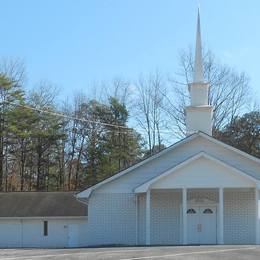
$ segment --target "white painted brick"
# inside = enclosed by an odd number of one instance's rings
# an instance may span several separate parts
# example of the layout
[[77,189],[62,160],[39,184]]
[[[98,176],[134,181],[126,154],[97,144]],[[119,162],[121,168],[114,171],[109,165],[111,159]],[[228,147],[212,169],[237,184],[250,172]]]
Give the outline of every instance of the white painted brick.
[[[88,245],[122,244],[126,245],[145,244],[145,202],[146,198],[145,194],[138,195],[138,216],[136,213],[135,194],[127,193],[118,193],[110,194],[97,193],[93,195],[89,205],[88,230],[90,235]],[[253,244],[255,241],[255,212],[254,189],[249,189],[241,191],[235,190],[226,190],[224,192],[224,240],[225,244]],[[151,195],[151,244],[159,244],[163,245],[172,244],[180,244],[182,240],[181,236],[182,232],[181,210],[181,192],[177,190],[168,191],[152,190]],[[218,203],[218,189],[212,190],[203,189],[199,190],[188,190],[187,196],[188,200],[197,199],[195,200],[207,199]],[[136,217],[138,218],[138,225],[136,226]],[[138,233],[136,234],[136,227]]]
[[235,190],[225,190],[224,193],[224,240],[225,244],[255,244],[255,207],[254,192],[253,190],[246,192],[239,191]]
[[152,207],[151,212],[151,244],[159,244],[164,245],[171,244],[171,245],[180,243],[180,208],[181,196],[180,192],[176,191],[160,192],[153,191],[151,194],[152,204],[151,202]]
[[117,194],[108,193],[110,194],[95,193],[97,194],[93,194],[89,204],[89,214],[88,218],[89,222],[89,230],[91,235],[89,245],[106,245],[111,244],[134,245],[136,242],[136,214],[135,195],[125,193],[121,194],[115,193]]

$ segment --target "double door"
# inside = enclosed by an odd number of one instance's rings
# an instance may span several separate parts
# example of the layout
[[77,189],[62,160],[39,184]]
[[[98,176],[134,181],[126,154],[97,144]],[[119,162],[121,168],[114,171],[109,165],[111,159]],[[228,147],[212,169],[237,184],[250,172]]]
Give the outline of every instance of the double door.
[[216,216],[216,207],[209,206],[190,206],[187,210],[187,235],[188,243],[191,244],[216,244],[217,237],[216,234],[217,219]]

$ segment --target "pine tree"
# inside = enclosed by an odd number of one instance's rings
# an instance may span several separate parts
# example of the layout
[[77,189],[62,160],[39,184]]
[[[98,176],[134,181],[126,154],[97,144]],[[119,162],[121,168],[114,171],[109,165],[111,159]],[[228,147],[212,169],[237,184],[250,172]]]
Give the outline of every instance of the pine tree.
[[[0,73],[0,190],[3,190],[4,187],[4,174],[7,181],[8,169],[8,152],[10,143],[8,137],[10,129],[10,125],[12,124],[12,120],[16,120],[16,118],[9,118],[15,108],[21,103],[23,99],[24,93],[19,85],[9,79],[4,75]],[[5,186],[7,186],[6,182]]]
[[252,111],[252,112],[245,114],[241,117],[236,117],[231,123],[226,125],[222,131],[220,131],[216,134],[216,138],[239,149],[259,158],[260,158],[260,111]]

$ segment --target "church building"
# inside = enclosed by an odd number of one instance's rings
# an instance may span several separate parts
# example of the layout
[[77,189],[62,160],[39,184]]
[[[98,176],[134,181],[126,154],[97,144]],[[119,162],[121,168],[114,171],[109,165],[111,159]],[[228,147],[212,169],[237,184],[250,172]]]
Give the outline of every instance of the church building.
[[209,104],[208,97],[210,85],[204,80],[203,73],[200,21],[198,14],[196,42],[196,48],[193,83],[188,86],[192,103],[186,108],[187,137],[158,153],[103,181],[77,194],[77,198],[88,204],[87,245],[176,245],[199,244],[259,244],[259,199],[260,177],[260,160],[246,153],[217,140],[212,135],[212,123],[213,107]]
[[0,193],[0,247],[75,247],[117,245],[179,245],[202,244],[259,244],[259,200],[260,178],[260,159],[217,140],[212,135],[212,118],[214,109],[209,103],[208,98],[210,87],[203,77],[203,70],[200,23],[200,18],[198,14],[196,42],[196,48],[193,83],[188,86],[191,99],[190,105],[186,107],[186,116],[187,136],[175,144],[99,183],[76,194],[65,192],[50,192]]

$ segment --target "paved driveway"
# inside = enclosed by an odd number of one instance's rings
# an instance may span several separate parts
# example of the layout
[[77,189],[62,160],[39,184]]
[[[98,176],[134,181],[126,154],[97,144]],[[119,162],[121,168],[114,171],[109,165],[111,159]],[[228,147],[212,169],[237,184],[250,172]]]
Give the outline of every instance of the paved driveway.
[[148,259],[152,260],[165,259],[180,259],[184,260],[191,259],[219,259],[223,260],[228,259],[233,259],[238,260],[243,259],[252,260],[250,259],[260,260],[260,246],[199,246],[175,247],[134,247],[102,248],[94,248],[72,249],[0,249],[0,260],[37,260],[42,259],[67,260],[75,260],[79,259],[90,260],[143,260]]

